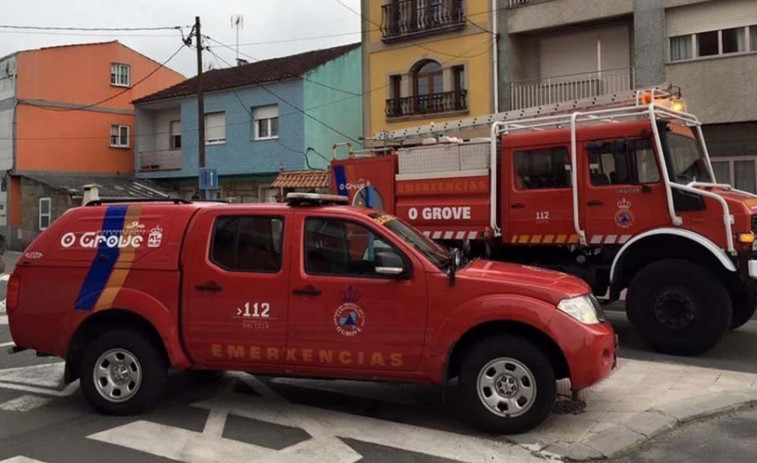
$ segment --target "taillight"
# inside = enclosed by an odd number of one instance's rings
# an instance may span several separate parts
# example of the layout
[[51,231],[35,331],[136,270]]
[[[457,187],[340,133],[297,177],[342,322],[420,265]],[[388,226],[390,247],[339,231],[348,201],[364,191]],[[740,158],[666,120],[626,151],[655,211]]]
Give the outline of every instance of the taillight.
[[6,309],[7,313],[11,313],[17,308],[19,296],[20,288],[20,279],[18,275],[14,273],[10,277],[7,285],[6,300]]

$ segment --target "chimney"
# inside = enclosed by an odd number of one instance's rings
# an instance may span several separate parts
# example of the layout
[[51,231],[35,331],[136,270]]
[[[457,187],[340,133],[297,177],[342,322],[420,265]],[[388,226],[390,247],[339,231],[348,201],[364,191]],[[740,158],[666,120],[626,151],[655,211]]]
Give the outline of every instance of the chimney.
[[100,199],[99,194],[99,189],[97,185],[93,184],[83,185],[83,193],[82,204],[83,206],[87,205],[91,201],[98,200]]

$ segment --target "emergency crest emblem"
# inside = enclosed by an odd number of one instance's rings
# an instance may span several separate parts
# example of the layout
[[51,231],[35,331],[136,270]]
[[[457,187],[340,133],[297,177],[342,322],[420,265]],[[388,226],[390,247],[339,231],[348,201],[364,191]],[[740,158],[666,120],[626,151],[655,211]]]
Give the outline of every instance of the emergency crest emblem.
[[358,304],[360,297],[359,293],[350,286],[345,290],[340,292],[340,298],[342,302],[336,310],[334,314],[334,324],[338,332],[343,335],[349,337],[357,335],[363,330],[365,323],[365,316],[363,311]]

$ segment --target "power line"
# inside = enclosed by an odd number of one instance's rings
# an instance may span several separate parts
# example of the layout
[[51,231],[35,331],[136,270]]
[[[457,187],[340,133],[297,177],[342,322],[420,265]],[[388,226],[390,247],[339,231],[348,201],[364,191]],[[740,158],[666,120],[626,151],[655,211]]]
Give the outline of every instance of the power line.
[[[358,144],[362,143],[355,139],[315,117],[309,114],[301,108],[290,102],[268,88],[264,85],[259,85],[258,87],[275,97],[279,100],[302,114],[312,120],[341,136]],[[232,65],[219,56],[212,50],[208,49],[208,51],[231,68],[236,69],[239,73],[238,67]]]
[[[130,86],[108,97],[93,103],[73,108],[56,108],[39,105],[31,105],[41,109],[51,111],[66,112],[84,110],[88,109],[114,99],[123,94],[131,90],[148,79],[161,69],[165,67],[167,63],[171,61],[186,45],[183,43],[168,59],[163,62],[144,77]],[[19,102],[29,104],[23,100],[19,100]]]
[[[302,77],[306,81],[329,89],[348,94],[355,96],[360,96],[363,94],[353,92],[348,90],[342,89],[325,84],[317,81]],[[208,36],[205,36],[206,39],[210,40],[215,43],[232,51],[236,51],[232,46],[222,43]],[[265,61],[248,54],[240,51],[239,54],[249,58],[264,65],[266,65]]]
[[146,31],[169,30],[179,30],[183,27],[192,27],[190,26],[175,26],[153,27],[138,27],[116,28],[110,28],[96,27],[92,28],[78,27],[68,27],[46,26],[32,26],[10,25],[6,25],[0,24],[0,29],[17,29],[40,30],[76,31]]
[[[353,35],[362,34],[363,31],[357,31],[353,32],[349,32],[323,35],[285,39],[265,41],[242,43],[238,46],[248,46],[263,45],[294,42],[301,41],[315,40],[325,38],[330,38],[348,36]],[[373,32],[371,31],[365,31],[368,32]]]
[[[0,30],[0,33],[5,34],[41,35],[46,36],[70,36],[93,37],[114,37],[114,34],[77,33],[71,32],[57,32],[35,31],[11,30]],[[152,37],[169,38],[176,37],[175,35],[163,34],[119,34],[119,38],[141,37]]]

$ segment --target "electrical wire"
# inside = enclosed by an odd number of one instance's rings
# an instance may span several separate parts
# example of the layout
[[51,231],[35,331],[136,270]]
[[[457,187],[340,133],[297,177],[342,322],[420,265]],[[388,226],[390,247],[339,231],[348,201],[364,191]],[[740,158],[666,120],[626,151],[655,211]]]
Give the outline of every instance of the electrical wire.
[[57,108],[34,104],[24,100],[19,100],[19,103],[37,107],[44,110],[52,111],[65,112],[85,110],[99,105],[108,101],[112,100],[125,93],[130,91],[148,79],[161,69],[165,67],[167,63],[171,61],[186,45],[183,43],[168,59],[163,62],[144,77],[130,86],[108,97],[93,103],[75,107],[73,108]]
[[[264,85],[259,85],[258,87],[275,97],[279,100],[315,122],[321,125],[339,135],[358,144],[362,143],[355,139],[335,128],[315,117],[309,114],[304,110],[296,105],[283,98],[278,94],[274,92]],[[222,58],[217,55],[213,50],[208,49],[209,52],[232,69],[236,69],[240,73],[238,67],[232,65]]]
[[[304,77],[301,78],[306,81],[329,89],[348,94],[355,96],[361,96],[362,94],[339,88],[335,87]],[[237,51],[231,45],[225,44],[212,38],[213,37],[205,36],[205,38],[219,45],[232,51]],[[266,65],[266,60],[262,60],[246,53],[240,51],[239,54],[246,57],[251,59],[256,62]]]
[[146,31],[169,30],[179,30],[183,27],[192,27],[190,26],[175,26],[153,27],[142,27],[120,28],[107,28],[97,27],[93,28],[75,27],[40,26],[26,26],[14,25],[0,24],[0,29],[17,29],[40,30],[76,31]]

